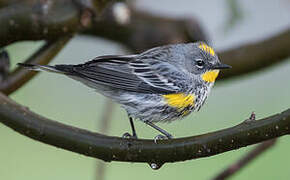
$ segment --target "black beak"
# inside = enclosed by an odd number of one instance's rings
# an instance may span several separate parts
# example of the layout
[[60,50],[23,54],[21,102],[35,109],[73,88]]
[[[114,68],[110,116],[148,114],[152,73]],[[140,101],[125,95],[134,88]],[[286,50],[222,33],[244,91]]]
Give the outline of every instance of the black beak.
[[217,64],[212,66],[211,69],[227,69],[232,68],[232,66],[225,64],[219,63]]

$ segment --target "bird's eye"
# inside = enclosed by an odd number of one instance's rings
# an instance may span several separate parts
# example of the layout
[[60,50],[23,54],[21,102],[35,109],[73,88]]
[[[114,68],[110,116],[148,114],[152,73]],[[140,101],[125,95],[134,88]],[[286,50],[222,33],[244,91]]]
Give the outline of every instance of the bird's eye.
[[196,62],[196,66],[199,68],[203,68],[204,64],[204,61],[201,59],[197,59]]

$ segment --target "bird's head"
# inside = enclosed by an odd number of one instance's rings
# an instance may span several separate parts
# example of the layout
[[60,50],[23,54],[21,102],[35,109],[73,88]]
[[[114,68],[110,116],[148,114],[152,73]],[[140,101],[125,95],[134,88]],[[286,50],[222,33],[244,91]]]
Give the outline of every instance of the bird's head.
[[223,69],[232,68],[229,65],[221,63],[212,47],[209,46],[203,42],[196,42],[198,43],[193,43],[191,47],[192,51],[191,52],[187,58],[187,62],[186,64],[187,68],[191,73],[200,78],[200,80],[208,83],[212,83],[215,82],[220,70]]

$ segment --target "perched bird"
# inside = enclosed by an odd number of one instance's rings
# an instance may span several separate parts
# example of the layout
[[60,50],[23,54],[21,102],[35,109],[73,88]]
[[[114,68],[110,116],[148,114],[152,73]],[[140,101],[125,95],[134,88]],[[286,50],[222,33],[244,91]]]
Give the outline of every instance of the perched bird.
[[133,121],[133,119],[138,119],[162,133],[166,136],[159,135],[158,138],[172,138],[172,135],[154,124],[157,122],[169,122],[186,116],[191,112],[199,110],[206,100],[218,74],[220,69],[230,68],[230,66],[220,62],[216,54],[212,48],[203,42],[198,42],[194,43],[166,45],[154,48],[139,54],[131,55],[120,55],[100,56],[83,64],[73,65],[59,65],[51,66],[19,63],[19,65],[33,70],[42,70],[66,75],[73,79],[77,80],[94,89],[98,92],[112,99],[121,105],[127,111],[132,129],[132,136],[128,132],[124,136],[137,137]]

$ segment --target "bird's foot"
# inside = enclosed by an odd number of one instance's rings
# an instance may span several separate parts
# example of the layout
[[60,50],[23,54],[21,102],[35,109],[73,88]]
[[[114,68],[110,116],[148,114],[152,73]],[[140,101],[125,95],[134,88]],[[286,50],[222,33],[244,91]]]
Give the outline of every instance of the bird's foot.
[[157,143],[157,141],[162,140],[168,139],[172,139],[174,137],[170,134],[168,134],[165,136],[160,134],[154,137],[154,143],[158,144]]
[[137,139],[137,135],[135,134],[136,135],[131,135],[131,134],[127,132],[123,134],[122,137],[122,138],[131,139]]

